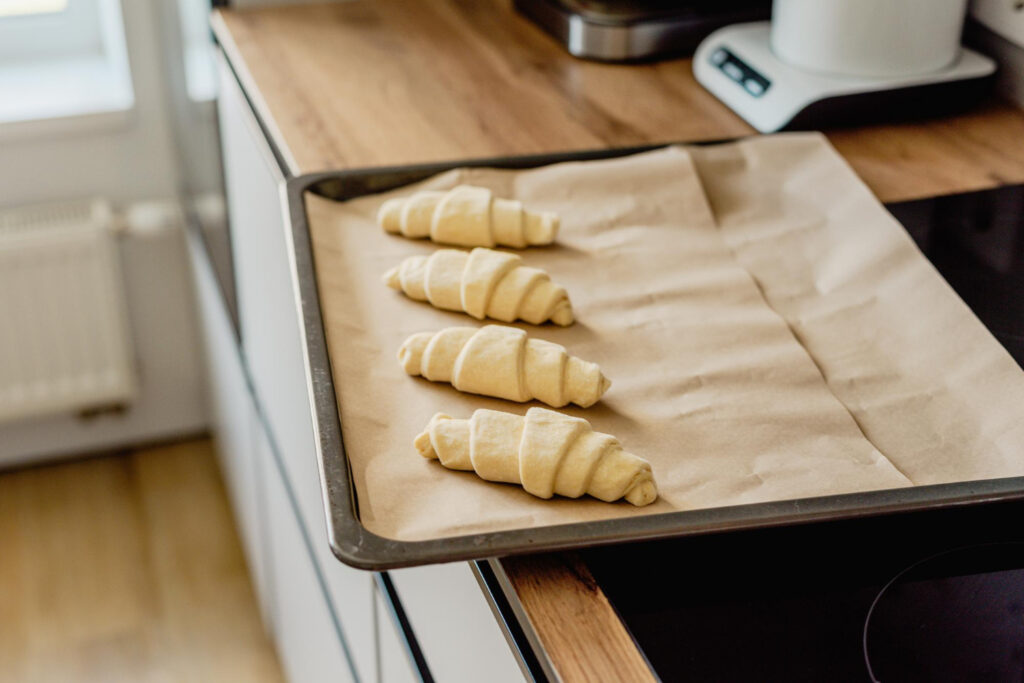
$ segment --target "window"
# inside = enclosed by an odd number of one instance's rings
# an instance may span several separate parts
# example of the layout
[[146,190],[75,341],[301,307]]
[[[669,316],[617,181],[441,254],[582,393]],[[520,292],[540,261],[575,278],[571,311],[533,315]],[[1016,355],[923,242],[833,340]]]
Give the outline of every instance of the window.
[[0,0],[0,124],[126,112],[134,105],[134,99],[125,46],[121,7],[118,0]]
[[0,64],[6,65],[11,63],[87,53],[98,54],[102,49],[102,40],[98,0],[0,0]]
[[210,0],[179,0],[178,5],[181,28],[186,85],[190,99],[195,102],[212,101],[216,95],[216,77],[214,67],[214,47],[208,24],[208,18],[211,7]]
[[0,17],[52,13],[64,10],[67,6],[67,0],[0,0]]

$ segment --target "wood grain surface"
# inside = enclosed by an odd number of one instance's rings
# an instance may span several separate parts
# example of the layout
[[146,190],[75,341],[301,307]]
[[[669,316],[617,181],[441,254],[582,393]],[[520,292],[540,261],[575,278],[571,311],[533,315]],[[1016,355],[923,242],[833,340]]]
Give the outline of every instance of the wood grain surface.
[[273,647],[263,629],[210,441],[203,440],[62,464],[32,468],[0,474],[0,681],[228,681],[275,682],[284,680]]
[[526,609],[530,623],[561,681],[608,681],[645,683],[657,680],[587,567],[572,553],[553,553],[542,555],[507,558],[501,561],[503,570],[516,589],[519,601]]
[[509,3],[381,0],[219,13],[214,23],[220,42],[238,69],[243,64],[248,84],[257,84],[262,119],[273,122],[295,172],[399,164],[450,159],[632,145],[658,140],[701,139],[749,134],[750,128],[695,85],[688,61],[673,61],[642,68],[586,62],[567,57],[555,41],[509,9]]
[[[399,0],[356,1],[342,3],[221,11],[214,16],[215,33],[293,173],[480,157],[728,138],[751,134],[753,130],[695,82],[688,58],[640,66],[604,64],[571,58],[552,38],[513,11],[508,0],[422,0],[412,3]],[[1024,181],[1024,112],[992,100],[971,113],[939,121],[885,125],[828,133],[833,143],[884,202]]]
[[[603,64],[573,59],[550,37],[512,10],[510,0],[375,0],[334,4],[222,11],[213,18],[215,33],[292,174],[334,169],[410,164],[420,162],[727,138],[752,134],[754,130],[695,83],[687,58],[640,66]],[[831,141],[882,201],[895,201],[1024,181],[1024,112],[992,99],[965,115],[939,120],[826,131]],[[651,674],[607,600],[584,567],[570,559],[548,556],[502,560],[534,629],[564,680],[649,680]]]

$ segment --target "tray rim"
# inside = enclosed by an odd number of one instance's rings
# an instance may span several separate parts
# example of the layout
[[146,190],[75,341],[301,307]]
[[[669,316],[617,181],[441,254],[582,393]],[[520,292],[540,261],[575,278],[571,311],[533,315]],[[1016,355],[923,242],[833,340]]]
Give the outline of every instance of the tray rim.
[[[1024,499],[1024,476],[947,483],[700,509],[604,520],[454,536],[408,542],[379,536],[363,526],[358,517],[358,500],[344,446],[342,426],[324,328],[304,196],[308,192],[340,201],[400,187],[455,168],[485,167],[507,169],[535,168],[555,163],[617,158],[676,145],[719,144],[734,140],[696,141],[533,155],[495,157],[318,172],[291,177],[282,184],[287,230],[293,258],[292,283],[298,304],[306,380],[330,549],[340,561],[355,568],[378,571],[410,566],[582,548],[603,545],[838,520]],[[357,189],[349,195],[343,188],[346,181]]]

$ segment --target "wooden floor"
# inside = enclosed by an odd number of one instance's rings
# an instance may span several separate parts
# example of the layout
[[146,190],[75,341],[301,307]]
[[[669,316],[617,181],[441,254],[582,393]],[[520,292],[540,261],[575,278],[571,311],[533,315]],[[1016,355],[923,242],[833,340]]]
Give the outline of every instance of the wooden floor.
[[0,681],[78,682],[283,681],[277,658],[260,622],[258,610],[210,441],[200,440],[81,461],[0,473]]

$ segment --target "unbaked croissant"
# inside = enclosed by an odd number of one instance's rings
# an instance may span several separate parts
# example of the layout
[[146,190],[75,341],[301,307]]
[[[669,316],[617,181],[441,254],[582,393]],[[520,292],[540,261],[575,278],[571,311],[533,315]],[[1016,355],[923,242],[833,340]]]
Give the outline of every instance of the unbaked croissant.
[[465,312],[479,320],[487,317],[506,322],[521,319],[535,325],[549,320],[564,326],[573,323],[572,307],[565,289],[553,283],[545,271],[523,265],[519,255],[477,247],[470,252],[450,249],[437,250],[430,256],[411,256],[385,274],[383,279],[387,285],[416,300],[427,301],[438,308]]
[[398,358],[407,374],[420,375],[429,380],[449,382],[460,391],[524,402],[535,398],[554,407],[561,407],[571,402],[586,408],[597,402],[610,385],[596,364],[569,355],[563,346],[543,340],[529,339],[522,329],[498,325],[488,325],[481,328],[453,327],[434,333],[429,332],[414,334],[405,341],[398,353]]
[[428,238],[435,242],[470,247],[476,246],[491,247],[498,245],[521,248],[531,245],[547,245],[554,241],[559,225],[557,213],[526,211],[520,201],[495,198],[489,188],[461,185],[447,191],[421,191],[406,197],[390,199],[381,206],[377,215],[378,224],[388,233],[398,233],[411,238]]
[[616,439],[609,435],[593,431],[588,421],[541,408],[531,408],[525,416],[483,409],[476,410],[470,419],[454,419],[443,413],[436,414],[423,432],[416,437],[413,445],[424,458],[439,460],[448,469],[474,471],[484,480],[521,484],[526,491],[541,498],[549,498],[554,494],[575,498],[588,494],[603,501],[612,502],[622,498],[637,506],[647,505],[658,497],[650,463],[624,450]]

